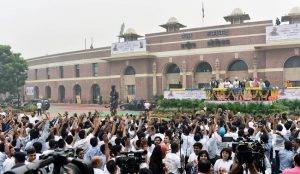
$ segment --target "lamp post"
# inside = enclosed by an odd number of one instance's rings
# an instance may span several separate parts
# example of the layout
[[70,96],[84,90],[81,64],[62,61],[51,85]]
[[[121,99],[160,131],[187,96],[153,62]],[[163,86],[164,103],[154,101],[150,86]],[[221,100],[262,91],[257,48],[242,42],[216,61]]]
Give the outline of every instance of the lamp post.
[[19,75],[19,71],[16,71],[16,83],[17,89],[16,87],[17,93],[17,109],[20,109],[20,99],[19,88],[19,84],[18,86],[19,82],[18,75]]

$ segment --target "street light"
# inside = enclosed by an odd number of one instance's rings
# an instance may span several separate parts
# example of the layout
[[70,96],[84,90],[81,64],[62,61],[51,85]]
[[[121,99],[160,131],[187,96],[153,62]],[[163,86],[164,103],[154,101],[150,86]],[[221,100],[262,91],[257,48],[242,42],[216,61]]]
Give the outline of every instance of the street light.
[[16,71],[16,78],[17,92],[17,109],[20,109],[20,100],[19,87],[19,78],[18,80],[19,71]]

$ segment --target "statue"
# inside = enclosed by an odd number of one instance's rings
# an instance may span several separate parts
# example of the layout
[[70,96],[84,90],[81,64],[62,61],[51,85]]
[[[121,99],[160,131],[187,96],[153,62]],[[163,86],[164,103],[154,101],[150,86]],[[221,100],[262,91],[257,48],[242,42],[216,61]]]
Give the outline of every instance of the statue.
[[117,111],[118,103],[119,95],[115,88],[114,84],[112,87],[111,85],[110,100],[110,109],[111,115],[116,115]]

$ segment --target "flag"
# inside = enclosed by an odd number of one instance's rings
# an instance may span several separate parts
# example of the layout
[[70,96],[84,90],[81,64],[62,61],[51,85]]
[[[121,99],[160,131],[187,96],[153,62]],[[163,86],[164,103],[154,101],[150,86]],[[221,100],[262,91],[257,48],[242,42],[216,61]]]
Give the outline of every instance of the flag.
[[202,18],[204,18],[204,9],[203,0],[202,1]]

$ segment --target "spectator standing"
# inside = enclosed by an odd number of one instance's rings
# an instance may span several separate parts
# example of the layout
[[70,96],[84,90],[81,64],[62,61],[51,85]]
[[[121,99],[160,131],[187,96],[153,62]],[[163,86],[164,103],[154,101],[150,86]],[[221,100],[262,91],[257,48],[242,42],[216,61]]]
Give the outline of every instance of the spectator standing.
[[147,99],[145,103],[144,102],[145,113],[147,114],[149,112],[151,105]]
[[42,115],[42,104],[40,100],[39,100],[36,105],[37,109],[38,114],[37,112],[38,116],[40,116]]
[[180,162],[180,158],[176,153],[178,152],[179,148],[178,144],[174,142],[171,145],[171,153],[167,153],[165,159],[164,157],[163,162],[170,168],[170,172],[174,174],[179,174],[180,172],[181,167]]
[[284,170],[285,169],[293,168],[292,167],[292,158],[294,154],[292,150],[292,143],[290,141],[286,141],[285,143],[284,141],[284,147],[285,145],[284,149],[279,151],[280,170],[280,172]]

